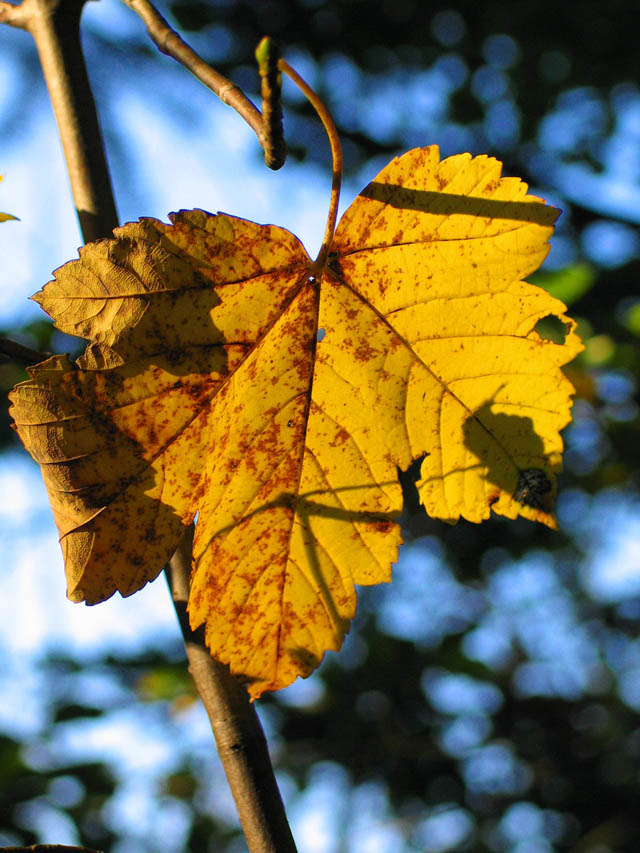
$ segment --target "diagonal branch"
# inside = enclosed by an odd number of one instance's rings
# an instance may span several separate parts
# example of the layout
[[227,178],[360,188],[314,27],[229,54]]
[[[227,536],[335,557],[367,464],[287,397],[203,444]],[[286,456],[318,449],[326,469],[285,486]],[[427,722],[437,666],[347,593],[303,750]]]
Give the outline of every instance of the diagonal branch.
[[0,356],[4,356],[13,361],[28,366],[44,361],[49,357],[48,354],[44,354],[9,339],[0,338]]
[[236,805],[250,853],[297,853],[271,763],[266,740],[254,706],[250,702],[246,688],[229,674],[229,669],[212,658],[205,644],[202,628],[195,632],[191,630],[187,613],[191,565],[193,525],[188,531],[165,570],[186,648],[190,672],[207,711],[219,753]]
[[90,87],[80,41],[79,25],[84,0],[23,0],[20,6],[4,2],[0,3],[0,21],[27,30],[35,41],[58,127],[68,171],[75,205],[84,241],[88,242],[110,236],[118,221],[95,105]]
[[185,67],[199,80],[212,91],[226,104],[236,110],[255,132],[261,145],[263,145],[263,123],[261,113],[244,94],[241,89],[215,70],[204,60],[176,33],[148,0],[123,0],[143,21],[150,37],[161,52],[173,58]]
[[277,170],[285,163],[286,149],[282,132],[280,90],[275,78],[279,73],[276,68],[277,54],[270,41],[272,56],[276,58],[270,65],[269,79],[266,85],[261,65],[263,109],[262,114],[238,87],[214,69],[188,45],[155,8],[149,0],[123,0],[143,21],[150,37],[160,51],[180,63],[224,102],[236,111],[254,131],[265,154],[265,163],[270,169]]

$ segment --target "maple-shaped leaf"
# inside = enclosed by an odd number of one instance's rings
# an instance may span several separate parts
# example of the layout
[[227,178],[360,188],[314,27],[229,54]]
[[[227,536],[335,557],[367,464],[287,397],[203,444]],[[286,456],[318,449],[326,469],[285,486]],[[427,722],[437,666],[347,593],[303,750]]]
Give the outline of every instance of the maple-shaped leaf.
[[[69,597],[95,604],[117,591],[128,596],[158,574],[197,514],[189,608],[192,628],[203,624],[211,653],[247,681],[253,697],[311,673],[327,650],[339,649],[356,607],[355,585],[387,582],[401,539],[397,522],[402,499],[397,472],[424,456],[418,488],[427,512],[436,518],[482,520],[493,511],[512,517],[520,514],[553,526],[552,503],[572,388],[560,369],[582,348],[562,303],[522,280],[544,260],[557,211],[530,195],[520,180],[500,177],[501,163],[485,156],[460,155],[440,161],[437,147],[414,150],[390,163],[356,199],[339,223],[325,262],[313,262],[295,236],[282,229],[195,210],[171,215],[171,226],[148,219],[116,229],[114,239],[88,245],[35,297],[62,331],[90,339],[90,345],[76,364],[58,355],[29,370],[31,378],[13,391],[13,416],[22,441],[42,466],[64,550]],[[565,331],[564,344],[546,340],[535,330],[540,319],[559,316]]]

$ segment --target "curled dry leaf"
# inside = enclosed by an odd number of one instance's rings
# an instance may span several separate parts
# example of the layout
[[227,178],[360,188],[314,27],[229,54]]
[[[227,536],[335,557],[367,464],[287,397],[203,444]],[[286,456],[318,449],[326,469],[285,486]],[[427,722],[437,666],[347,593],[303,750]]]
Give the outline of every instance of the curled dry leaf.
[[[248,682],[252,697],[287,685],[317,668],[325,650],[339,649],[356,607],[355,585],[388,581],[401,539],[397,520],[402,501],[396,472],[423,456],[418,489],[428,514],[441,519],[481,521],[493,511],[512,518],[518,514],[553,526],[552,505],[563,446],[559,432],[569,421],[571,386],[560,368],[582,348],[562,303],[522,280],[544,260],[557,211],[530,195],[520,180],[500,177],[501,164],[491,158],[460,155],[441,161],[435,146],[394,159],[356,199],[339,223],[325,267],[313,263],[297,238],[283,229],[196,210],[170,215],[171,225],[147,219],[117,229],[112,240],[89,244],[35,297],[62,331],[89,339],[89,347],[76,363],[57,355],[36,366],[13,393],[13,416],[22,441],[42,467],[60,534],[71,599],[97,603],[117,591],[129,596],[159,573],[197,513],[189,610],[192,627],[204,624],[212,654]],[[566,329],[564,344],[547,341],[535,330],[539,319],[558,316]]]

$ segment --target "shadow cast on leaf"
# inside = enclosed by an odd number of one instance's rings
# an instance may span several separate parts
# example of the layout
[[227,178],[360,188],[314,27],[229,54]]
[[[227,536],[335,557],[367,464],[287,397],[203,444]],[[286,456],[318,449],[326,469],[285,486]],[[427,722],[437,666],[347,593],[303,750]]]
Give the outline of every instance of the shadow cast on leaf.
[[513,220],[552,226],[558,215],[559,211],[539,201],[524,202],[496,200],[443,192],[411,189],[404,186],[373,181],[359,195],[374,200],[397,209],[413,210],[437,216],[445,216],[456,214],[493,219]]
[[[489,463],[486,473],[486,480],[525,506],[548,513],[552,512],[554,490],[545,470],[549,472],[549,464],[543,441],[535,431],[531,417],[492,411],[493,401],[488,401],[467,418],[464,427],[464,445],[478,458],[488,459]],[[487,453],[487,446],[494,452]]]

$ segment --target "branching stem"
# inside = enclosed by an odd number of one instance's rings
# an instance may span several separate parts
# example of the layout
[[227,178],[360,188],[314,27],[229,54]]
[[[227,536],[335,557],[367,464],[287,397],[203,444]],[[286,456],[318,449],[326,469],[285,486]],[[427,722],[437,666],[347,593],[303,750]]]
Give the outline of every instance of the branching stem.
[[281,58],[278,63],[278,68],[290,78],[301,90],[315,109],[327,133],[331,147],[333,168],[332,181],[329,209],[324,237],[320,251],[313,265],[317,270],[321,270],[325,265],[332,241],[335,228],[338,209],[342,175],[342,152],[339,137],[332,119],[321,99],[298,73]]
[[171,27],[148,0],[123,0],[143,21],[150,37],[161,52],[171,57],[188,69],[192,74],[213,92],[226,104],[235,109],[254,131],[263,147],[263,122],[261,113],[244,94],[241,89],[215,70],[192,49]]
[[10,3],[5,0],[0,0],[0,23],[4,23],[17,28],[26,29],[26,21],[23,6]]

